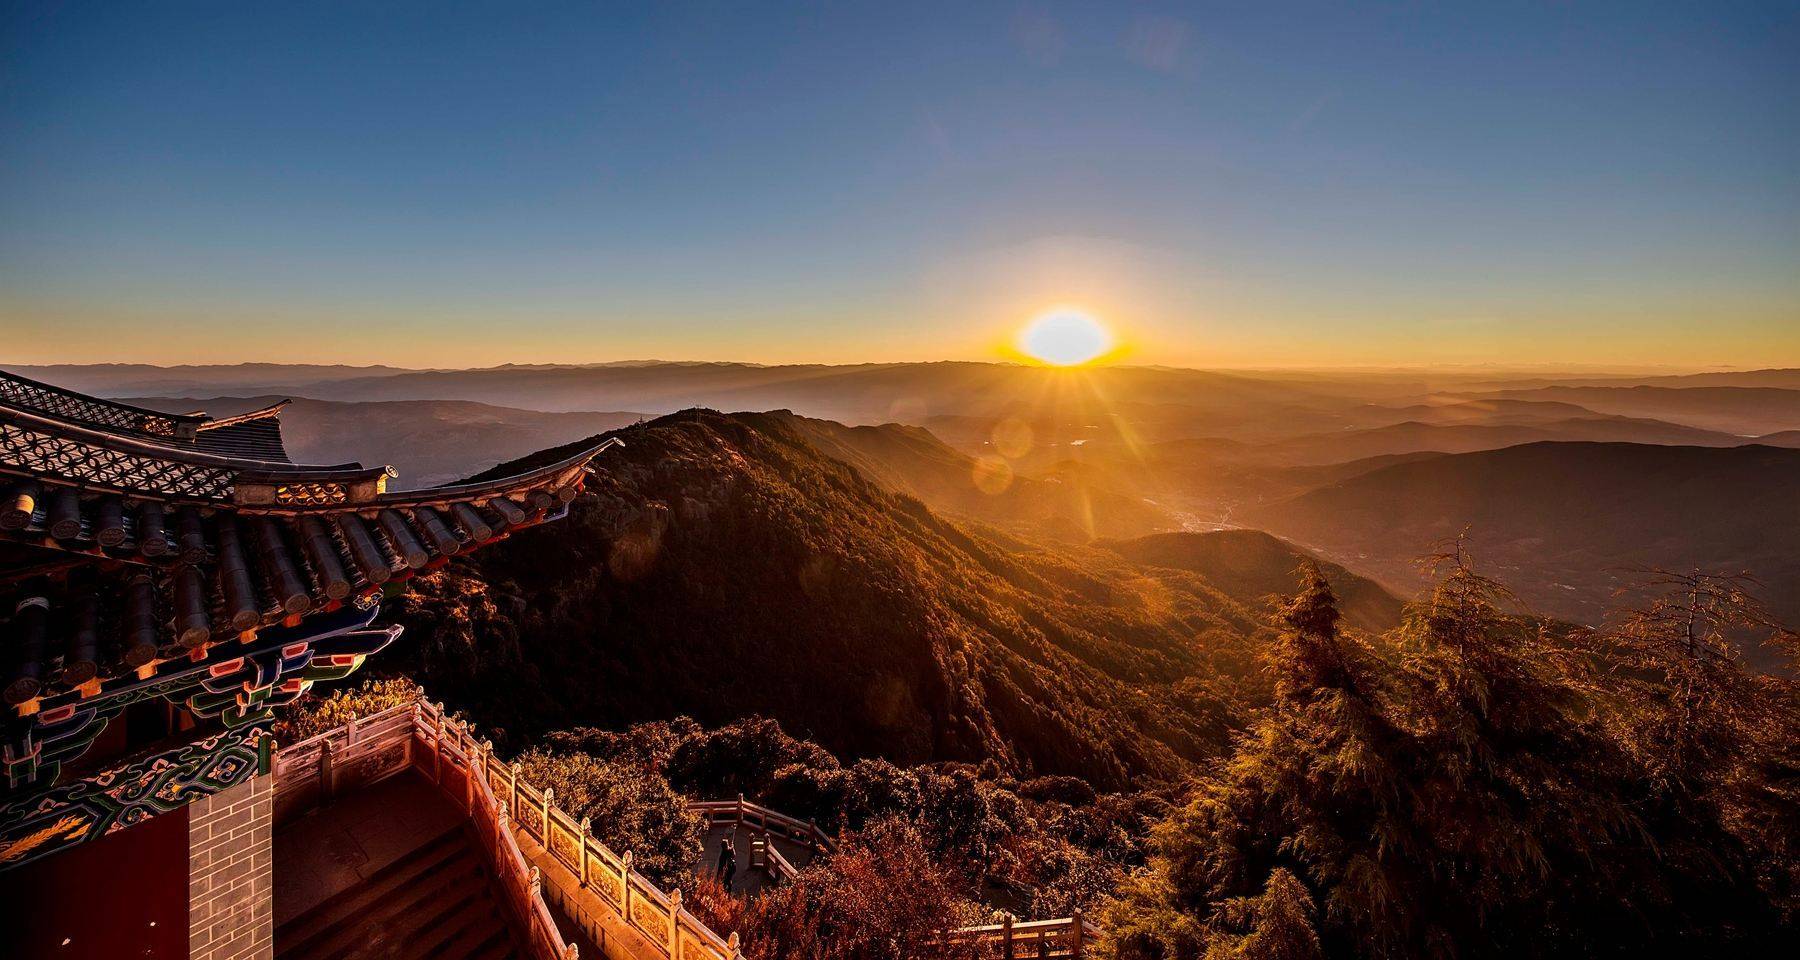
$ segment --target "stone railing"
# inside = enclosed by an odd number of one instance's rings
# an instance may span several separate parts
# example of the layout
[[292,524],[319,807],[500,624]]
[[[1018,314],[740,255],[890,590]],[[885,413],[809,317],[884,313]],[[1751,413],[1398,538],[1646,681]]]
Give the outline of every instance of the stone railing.
[[[422,700],[385,710],[280,750],[276,758],[276,820],[331,799],[335,794],[379,780],[410,765],[438,783],[454,799],[461,799],[520,920],[542,958],[575,957],[574,946],[563,943],[547,904],[553,902],[597,944],[619,944],[618,955],[651,960],[737,960],[736,940],[719,937],[681,906],[680,890],[665,892],[631,868],[632,855],[614,853],[554,803],[553,792],[525,782],[516,765],[496,760],[488,743],[477,741],[466,725],[446,715],[443,707]],[[552,862],[542,869],[524,852],[531,846],[545,851]],[[627,946],[615,933],[622,926],[640,935]]]
[[694,801],[687,804],[688,809],[704,818],[709,826],[732,825],[745,827],[784,837],[794,842],[821,852],[831,852],[835,847],[835,841],[814,822],[801,820],[749,801],[740,796],[736,801]]
[[[590,833],[587,820],[577,821],[555,805],[553,792],[524,782],[517,765],[505,765],[486,753],[482,754],[495,795],[511,809],[513,825],[523,837],[542,848],[554,862],[549,879],[565,915],[598,943],[619,942],[615,931],[622,925],[638,935],[633,944],[648,944],[648,956],[690,960],[735,960],[739,955],[734,934],[729,940],[718,936],[683,907],[679,888],[665,892],[632,869],[632,852],[615,853]],[[645,956],[644,950],[621,946],[622,955]]]
[[565,942],[543,896],[539,869],[526,858],[513,832],[510,782],[506,794],[497,793],[488,774],[493,762],[486,745],[476,742],[463,725],[445,716],[442,708],[419,701],[400,705],[281,749],[274,758],[276,821],[332,799],[335,795],[377,781],[411,766],[432,779],[465,812],[501,894],[501,898],[531,954],[539,960],[576,960],[578,948]]

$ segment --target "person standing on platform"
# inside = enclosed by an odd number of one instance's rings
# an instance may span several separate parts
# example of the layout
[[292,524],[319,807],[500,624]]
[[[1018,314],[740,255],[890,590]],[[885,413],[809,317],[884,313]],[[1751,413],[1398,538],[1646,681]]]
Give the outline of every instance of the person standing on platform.
[[727,836],[723,840],[719,856],[717,873],[726,889],[730,889],[735,876],[736,868],[735,848],[731,837]]

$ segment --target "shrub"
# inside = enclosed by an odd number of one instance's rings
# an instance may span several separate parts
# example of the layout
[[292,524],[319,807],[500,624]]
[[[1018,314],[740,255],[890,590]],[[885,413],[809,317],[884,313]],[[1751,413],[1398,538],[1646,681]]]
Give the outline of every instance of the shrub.
[[748,960],[949,960],[975,956],[971,947],[946,943],[941,932],[978,920],[980,910],[959,895],[965,884],[957,872],[931,855],[928,842],[915,825],[888,817],[842,839],[838,850],[803,869],[794,881],[745,902],[733,899],[714,884],[701,886],[690,905],[716,932],[737,932],[744,955]]
[[379,713],[392,707],[413,702],[421,696],[420,687],[409,679],[402,677],[390,679],[366,679],[353,689],[332,691],[326,698],[307,693],[283,711],[275,723],[274,732],[278,744],[291,744],[327,732],[351,721]]
[[601,760],[582,753],[559,753],[537,748],[517,757],[525,781],[554,791],[556,804],[576,818],[589,817],[594,835],[616,852],[632,851],[636,870],[663,887],[684,880],[701,854],[704,826],[700,818],[686,809],[686,799],[672,790],[667,780],[655,772]]

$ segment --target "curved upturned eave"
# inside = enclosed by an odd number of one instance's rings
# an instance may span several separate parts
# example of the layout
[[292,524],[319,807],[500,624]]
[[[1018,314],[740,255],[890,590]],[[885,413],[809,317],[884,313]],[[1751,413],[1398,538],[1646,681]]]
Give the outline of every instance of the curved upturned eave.
[[557,463],[495,480],[449,485],[418,490],[382,494],[377,500],[378,504],[414,503],[429,504],[434,501],[470,501],[508,495],[526,489],[548,485],[560,486],[580,473],[601,453],[610,448],[625,445],[619,438],[609,437]]
[[[540,490],[559,495],[564,504],[573,498],[579,487],[578,481],[593,460],[606,450],[624,444],[619,438],[608,438],[558,462],[510,476],[484,481],[402,491],[384,492],[367,501],[339,504],[239,505],[239,512],[296,515],[341,512],[370,513],[384,509],[444,506],[455,503],[484,504],[493,500],[518,497]],[[265,484],[268,480],[257,477],[253,481]]]
[[243,423],[276,416],[286,407],[292,403],[291,399],[285,398],[268,406],[229,417],[209,418],[195,427],[198,432],[206,432]]

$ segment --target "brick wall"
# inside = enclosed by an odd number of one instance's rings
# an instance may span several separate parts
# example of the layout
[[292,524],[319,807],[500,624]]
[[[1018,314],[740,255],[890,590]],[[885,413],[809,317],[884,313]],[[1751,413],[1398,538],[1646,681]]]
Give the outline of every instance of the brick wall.
[[241,785],[189,804],[189,949],[192,960],[267,960],[273,957],[272,850],[273,776],[260,775]]

